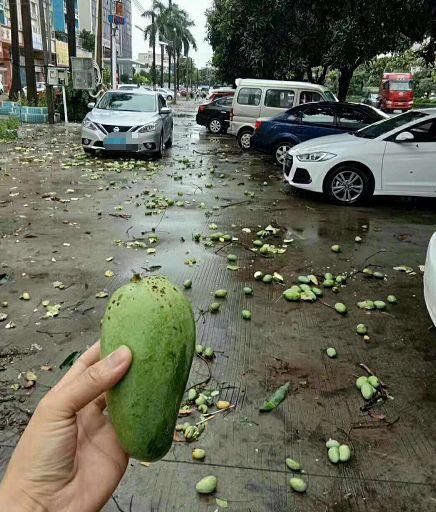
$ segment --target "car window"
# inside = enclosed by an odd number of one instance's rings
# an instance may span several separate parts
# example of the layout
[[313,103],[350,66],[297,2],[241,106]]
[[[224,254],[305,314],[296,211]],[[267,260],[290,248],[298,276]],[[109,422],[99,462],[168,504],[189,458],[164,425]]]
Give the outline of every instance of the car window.
[[361,111],[353,108],[342,107],[337,110],[337,114],[338,122],[340,127],[349,130],[356,130],[360,129],[373,122],[368,115]]
[[127,91],[125,92],[106,92],[97,104],[97,108],[106,110],[119,111],[154,112],[156,109],[156,103],[155,96],[150,94],[135,94]]
[[414,140],[410,142],[421,142],[419,143],[428,142],[436,142],[436,120],[431,120],[433,121],[428,121],[417,125],[407,130],[414,135]]
[[239,104],[244,105],[259,106],[262,92],[260,88],[241,88],[239,92],[237,100]]
[[233,102],[233,96],[225,96],[227,97],[223,98],[223,105],[226,106],[232,106]]
[[332,108],[327,106],[315,106],[315,105],[303,111],[301,116],[303,123],[312,124],[316,124],[322,126],[335,126],[335,114]]
[[391,131],[413,121],[429,115],[423,112],[412,110],[406,113],[392,117],[388,119],[381,121],[362,129],[355,133],[355,136],[366,138],[373,139]]
[[303,104],[316,102],[323,101],[323,99],[321,95],[317,92],[313,91],[301,91],[300,94],[300,104]]
[[265,100],[265,107],[284,108],[288,109],[294,106],[295,91],[291,90],[270,89],[266,91]]

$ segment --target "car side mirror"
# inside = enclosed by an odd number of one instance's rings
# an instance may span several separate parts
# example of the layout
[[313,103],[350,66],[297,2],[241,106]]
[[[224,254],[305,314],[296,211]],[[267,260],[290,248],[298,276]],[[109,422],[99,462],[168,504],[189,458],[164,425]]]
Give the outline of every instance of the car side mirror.
[[160,109],[160,113],[163,114],[170,114],[171,112],[171,108],[165,106]]
[[395,137],[395,142],[410,142],[414,140],[414,136],[411,132],[405,131],[403,132],[402,132]]
[[89,109],[93,109],[95,106],[95,102],[90,102],[87,104],[87,108]]

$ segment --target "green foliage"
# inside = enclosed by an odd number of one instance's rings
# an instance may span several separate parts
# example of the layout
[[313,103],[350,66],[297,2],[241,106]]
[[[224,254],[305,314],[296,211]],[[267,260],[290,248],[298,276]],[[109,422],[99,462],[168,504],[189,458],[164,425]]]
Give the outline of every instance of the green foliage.
[[79,36],[80,42],[81,40],[81,45],[83,49],[88,51],[94,53],[95,45],[95,35],[91,32],[84,29],[80,32]]
[[[74,90],[71,81],[66,88],[66,97],[69,121],[81,122],[89,111],[87,105],[89,102],[96,101],[89,95],[88,91],[80,90]],[[60,102],[59,107],[59,111],[64,119],[65,118],[64,113],[63,102]]]
[[[215,0],[207,15],[208,40],[214,50],[213,63],[221,80],[231,83],[238,77],[285,79],[305,79],[322,83],[325,79],[329,68],[339,70],[337,84],[340,97],[345,97],[355,69],[382,53],[399,52],[411,47],[413,42],[422,41],[429,32],[431,17],[427,0],[391,0],[387,3],[376,0],[362,0],[353,3],[346,0],[298,2],[291,0]],[[320,68],[316,74],[312,73],[314,68]]]
[[129,75],[127,73],[123,73],[122,75],[121,73],[120,80],[121,78],[121,83],[128,83],[130,79]]
[[18,118],[14,117],[8,117],[8,118],[0,120],[0,141],[4,142],[7,141],[11,141],[16,139],[18,135],[18,130],[20,123]]
[[151,80],[149,76],[140,74],[136,74],[133,78],[133,82],[139,85],[147,85],[151,83]]

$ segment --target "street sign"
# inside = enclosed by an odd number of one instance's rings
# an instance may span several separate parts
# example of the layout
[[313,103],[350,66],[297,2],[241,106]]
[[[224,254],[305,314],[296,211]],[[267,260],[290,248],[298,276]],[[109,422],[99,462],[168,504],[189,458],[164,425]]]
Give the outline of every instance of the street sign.
[[51,86],[68,85],[68,69],[64,68],[59,68],[48,66],[47,84]]
[[109,15],[109,22],[116,25],[124,25],[125,23],[124,10],[124,6],[123,2],[119,1],[115,1],[114,3],[113,1],[114,10],[114,14]]
[[72,74],[73,88],[83,90],[93,90],[96,86],[96,78],[94,68],[94,63],[92,58],[84,57],[71,57],[72,69]]

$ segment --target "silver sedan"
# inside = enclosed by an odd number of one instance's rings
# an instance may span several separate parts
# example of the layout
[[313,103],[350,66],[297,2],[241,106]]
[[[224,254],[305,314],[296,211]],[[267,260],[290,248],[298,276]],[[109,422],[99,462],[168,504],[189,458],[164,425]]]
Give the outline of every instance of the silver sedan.
[[107,91],[99,100],[97,104],[91,103],[87,106],[92,109],[86,116],[82,123],[81,137],[83,150],[89,154],[94,154],[98,150],[106,152],[111,151],[147,154],[152,154],[161,157],[165,149],[172,146],[173,136],[173,119],[171,109],[166,105],[166,101],[161,94],[143,89],[129,91],[117,90]]

